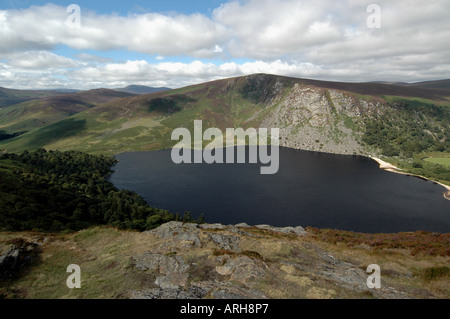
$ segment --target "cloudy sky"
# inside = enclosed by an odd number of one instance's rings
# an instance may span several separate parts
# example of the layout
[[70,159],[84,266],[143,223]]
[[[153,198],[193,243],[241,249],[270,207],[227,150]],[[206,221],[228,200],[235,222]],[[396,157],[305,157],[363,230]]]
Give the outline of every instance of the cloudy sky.
[[394,1],[374,0],[269,0],[228,1],[212,0],[119,1],[115,0],[101,1],[84,0],[56,1],[0,0],[0,87],[27,89],[72,88],[80,89],[121,87],[132,84],[155,86],[179,87],[211,80],[261,72],[289,76],[354,82],[383,80],[409,82],[450,78],[450,0],[398,0]]

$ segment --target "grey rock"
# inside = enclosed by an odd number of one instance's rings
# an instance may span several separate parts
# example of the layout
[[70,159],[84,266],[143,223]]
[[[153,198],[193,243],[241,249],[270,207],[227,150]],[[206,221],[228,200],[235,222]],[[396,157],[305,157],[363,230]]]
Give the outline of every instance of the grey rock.
[[299,236],[307,234],[304,228],[300,226],[296,226],[298,227],[293,227],[275,228],[277,229],[276,231],[282,232],[282,233],[299,235]]
[[215,234],[209,234],[209,236],[213,242],[217,244],[220,248],[227,250],[230,250],[240,252],[239,241],[239,237],[232,235],[227,235],[219,234],[213,233]]
[[211,296],[215,299],[266,299],[267,297],[260,291],[253,289],[248,289],[234,285],[230,285],[228,286],[219,288],[211,293]]
[[288,226],[290,227],[275,227],[268,225],[256,225],[255,227],[260,229],[271,230],[269,231],[279,232],[287,234],[293,234],[301,236],[302,235],[306,234],[306,232],[304,228],[300,226],[294,227]]
[[223,230],[227,228],[227,226],[217,223],[213,224],[201,224],[198,226],[202,229],[213,230]]
[[216,258],[216,260],[220,263],[222,263],[228,261],[231,257],[227,254],[223,254],[225,255],[221,255]]
[[160,254],[156,254],[144,253],[144,255],[142,256],[137,257],[133,257],[134,265],[137,269],[144,271],[148,270],[153,271],[159,270]]
[[260,291],[252,288],[248,288],[237,285],[237,284],[225,281],[203,281],[201,282],[195,282],[191,283],[192,287],[196,287],[203,291],[207,292],[209,297],[216,299],[266,299],[267,297]]
[[177,256],[173,257],[160,254],[152,254],[147,252],[141,256],[133,258],[134,260],[135,267],[143,271],[147,270],[162,273],[160,274],[179,273],[185,273],[189,269],[189,265],[185,264],[183,259],[181,256]]
[[157,277],[155,281],[155,284],[159,286],[163,289],[177,289],[185,286],[189,275],[186,273],[171,273],[164,276]]
[[196,246],[202,245],[198,236],[199,228],[197,224],[189,223],[184,223],[176,221],[172,221],[162,225],[155,229],[145,232],[146,233],[152,234],[164,239],[171,239],[184,244]]
[[181,232],[175,236],[175,239],[178,241],[188,245],[199,246],[201,245],[201,242],[199,237],[198,234],[194,233],[186,232]]
[[12,278],[18,274],[25,267],[33,262],[38,259],[40,251],[37,244],[28,242],[23,240],[18,240],[17,244],[12,244],[6,251],[5,253],[0,256],[0,279],[8,279]]
[[260,277],[264,276],[265,272],[263,268],[257,265],[254,260],[246,256],[241,256],[241,257],[230,259],[222,266],[217,266],[215,269],[218,274],[226,276],[231,275],[230,279],[239,282],[246,283],[252,279],[260,278]]
[[255,225],[254,227],[261,229],[271,229],[275,227],[266,224],[262,224],[260,225]]
[[162,288],[149,289],[141,291],[131,291],[131,299],[201,299],[205,297],[208,291],[200,287],[190,287],[187,291],[175,288],[162,289]]

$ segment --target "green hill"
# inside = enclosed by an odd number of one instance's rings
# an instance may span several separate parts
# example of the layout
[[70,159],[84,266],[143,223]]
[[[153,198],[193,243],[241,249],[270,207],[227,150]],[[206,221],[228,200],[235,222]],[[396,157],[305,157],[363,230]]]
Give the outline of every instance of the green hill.
[[12,105],[20,103],[34,99],[43,97],[61,94],[61,92],[54,90],[21,90],[11,89],[0,87],[0,108],[6,107]]
[[11,135],[22,133],[59,121],[100,104],[119,98],[132,96],[132,94],[103,89],[86,91],[55,95],[32,100],[0,109],[0,133]]
[[170,90],[170,88],[164,87],[156,87],[158,88],[139,85],[130,85],[124,88],[118,88],[113,90],[123,92],[134,94],[148,94],[165,91]]
[[[184,127],[192,130],[194,120],[203,120],[203,128],[216,127],[223,131],[230,127],[275,127],[280,128],[280,145],[292,148],[341,154],[382,155],[399,160],[407,169],[420,168],[411,161],[422,153],[441,152],[445,158],[450,149],[450,94],[448,90],[422,88],[374,83],[352,83],[330,82],[292,78],[261,74],[215,81],[173,90],[118,99],[92,107],[67,118],[0,142],[0,150],[12,152],[42,148],[57,150],[76,150],[96,154],[115,154],[126,151],[141,151],[171,148],[177,141],[171,141],[171,133],[175,128]],[[439,180],[448,181],[446,168],[432,166],[425,172],[415,172],[430,176],[444,176]],[[93,96],[100,92],[90,91]],[[61,103],[62,109],[69,104]],[[19,116],[18,121],[25,119]]]
[[[205,127],[217,127],[223,130],[228,127],[281,127],[281,145],[296,148],[347,154],[361,154],[393,146],[394,152],[403,152],[402,145],[412,125],[418,126],[415,134],[425,138],[427,144],[413,150],[417,152],[434,148],[449,151],[449,99],[441,91],[429,89],[414,89],[407,87],[368,83],[349,83],[327,82],[290,78],[259,74],[251,76],[216,81],[168,91],[119,99],[93,107],[63,120],[29,132],[0,144],[0,148],[15,152],[43,147],[50,149],[73,150],[113,154],[129,150],[149,150],[169,147],[175,144],[170,139],[171,131],[178,126],[192,128],[194,119],[202,119]],[[390,122],[388,126],[376,127],[372,122],[386,119]],[[372,138],[363,139],[368,127],[371,131]],[[391,125],[399,129],[395,132],[390,132]],[[389,143],[384,137],[389,134]],[[61,103],[62,108],[68,104]]]
[[46,151],[41,149],[34,152],[25,152],[21,155],[11,154],[0,155],[0,231],[6,231],[39,230],[57,232],[65,230],[79,230],[95,225],[108,224],[122,228],[142,230],[149,229],[165,221],[174,220],[175,216],[166,211],[149,207],[142,197],[132,192],[115,188],[111,182],[107,181],[107,177],[111,172],[111,167],[116,162],[113,158],[102,156],[94,156],[79,152],[69,151],[70,152]]

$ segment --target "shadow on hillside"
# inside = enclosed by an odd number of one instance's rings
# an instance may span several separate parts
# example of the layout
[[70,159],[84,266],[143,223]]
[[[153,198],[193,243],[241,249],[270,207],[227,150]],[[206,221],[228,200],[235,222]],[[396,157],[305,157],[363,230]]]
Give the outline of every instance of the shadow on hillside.
[[172,114],[178,112],[182,110],[185,104],[190,103],[196,102],[196,99],[188,96],[182,95],[174,95],[165,97],[152,99],[149,104],[148,112],[154,112],[164,114]]
[[10,134],[4,131],[5,130],[0,130],[0,141],[1,141],[9,139],[16,137],[25,133],[26,132],[18,132]]
[[41,128],[33,132],[25,143],[25,149],[34,149],[43,147],[43,146],[57,141],[66,138],[74,136],[82,132],[86,129],[86,120],[82,119],[78,120],[76,119],[70,118]]

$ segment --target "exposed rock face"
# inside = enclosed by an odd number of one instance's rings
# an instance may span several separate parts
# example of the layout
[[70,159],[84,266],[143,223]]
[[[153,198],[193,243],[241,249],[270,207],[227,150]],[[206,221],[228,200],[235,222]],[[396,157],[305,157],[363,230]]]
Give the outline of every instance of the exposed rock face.
[[[364,155],[369,152],[361,145],[361,136],[364,129],[363,118],[381,114],[386,110],[387,106],[375,98],[369,99],[356,98],[354,95],[336,90],[319,88],[310,85],[295,83],[291,88],[281,84],[277,99],[273,96],[269,102],[265,100],[274,110],[262,120],[261,127],[280,127],[280,145],[286,147],[305,150],[326,152],[340,154],[359,154]],[[261,83],[261,79],[255,83]]]
[[226,250],[230,250],[239,252],[240,251],[239,244],[239,237],[232,235],[212,234],[208,235],[210,236],[211,240],[215,243],[221,248]]
[[257,279],[264,276],[265,272],[263,268],[257,265],[254,260],[246,256],[230,259],[222,266],[217,266],[216,271],[220,274],[226,276],[230,275],[230,279],[233,281],[237,281],[245,284],[249,282],[250,280]]
[[[283,290],[292,289],[306,298],[335,298],[338,294],[337,289],[342,289],[350,294],[369,293],[366,283],[368,275],[359,266],[337,259],[319,247],[301,239],[308,236],[306,231],[301,227],[275,227],[268,225],[250,226],[244,223],[236,225],[208,224],[185,224],[181,222],[170,222],[153,230],[144,233],[152,249],[132,258],[135,269],[145,273],[153,284],[146,289],[130,292],[131,298],[158,299],[199,299],[204,298],[233,299],[266,298],[272,289],[266,287],[276,287]],[[374,297],[389,298],[407,298],[407,294],[387,286],[379,290],[370,292]]]
[[304,228],[300,226],[294,227],[275,227],[268,225],[256,225],[255,227],[260,229],[264,229],[269,230],[275,232],[280,232],[285,234],[289,234],[302,235],[306,234],[306,232]]
[[7,280],[12,278],[18,274],[23,268],[30,264],[38,258],[38,244],[34,243],[27,242],[23,240],[19,239],[12,244],[10,246],[3,255],[0,256],[0,280]]
[[154,230],[149,231],[149,233],[154,234],[161,238],[167,238],[176,239],[181,245],[186,246],[200,246],[200,241],[198,235],[197,236],[198,231],[197,230],[198,226],[195,224],[184,224],[181,222],[177,222],[173,221],[175,222],[170,222],[163,225]]

